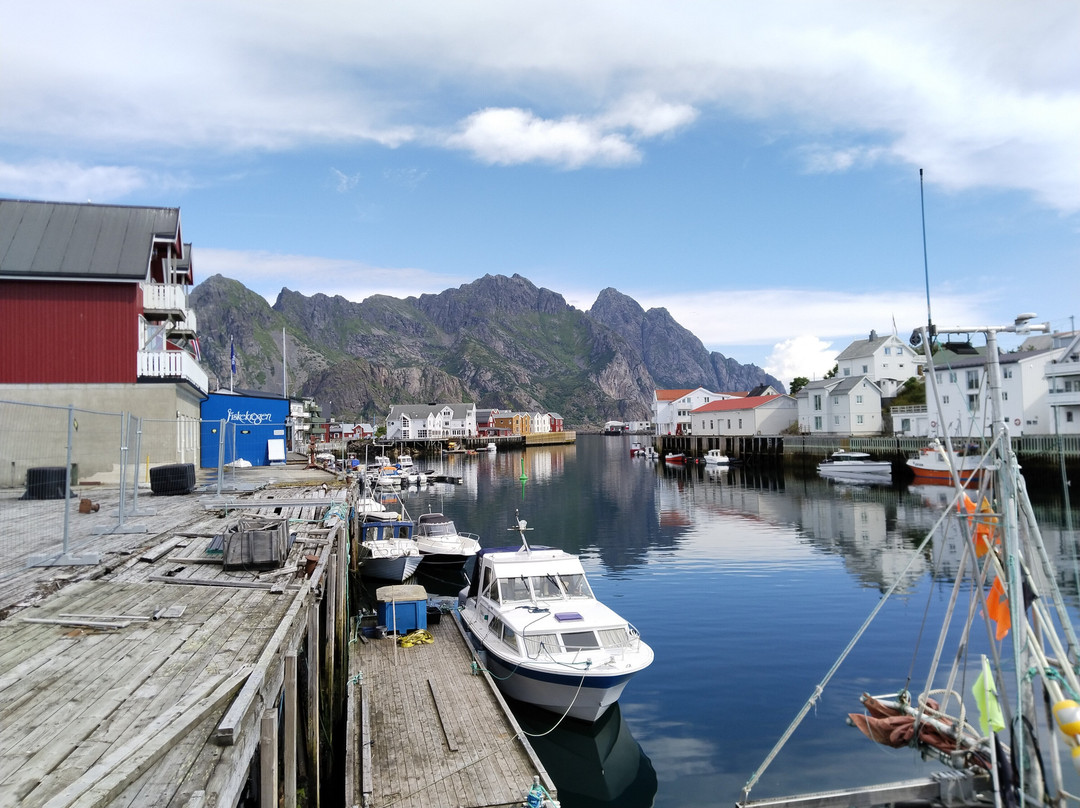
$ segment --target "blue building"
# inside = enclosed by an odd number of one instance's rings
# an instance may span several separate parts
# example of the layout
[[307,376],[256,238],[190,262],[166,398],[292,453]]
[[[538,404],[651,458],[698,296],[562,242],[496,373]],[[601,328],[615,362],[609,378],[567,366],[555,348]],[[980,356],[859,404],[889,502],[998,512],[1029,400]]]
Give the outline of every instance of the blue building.
[[290,412],[290,402],[285,398],[247,393],[242,394],[225,391],[211,392],[201,407],[201,440],[200,465],[205,468],[215,468],[222,457],[225,464],[241,459],[255,466],[265,466],[284,461],[287,442],[287,423]]

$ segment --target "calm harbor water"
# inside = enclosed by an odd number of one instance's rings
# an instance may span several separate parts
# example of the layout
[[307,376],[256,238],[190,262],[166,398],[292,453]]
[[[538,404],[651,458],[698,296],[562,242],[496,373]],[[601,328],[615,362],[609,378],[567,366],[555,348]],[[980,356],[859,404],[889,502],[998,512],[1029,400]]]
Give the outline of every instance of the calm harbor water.
[[[528,538],[581,555],[596,594],[636,625],[657,654],[653,665],[629,683],[617,710],[594,727],[564,726],[534,743],[560,790],[563,807],[731,805],[745,796],[742,790],[890,585],[902,581],[898,589],[750,794],[757,798],[921,777],[935,769],[911,751],[880,748],[844,722],[849,712],[861,712],[860,693],[893,693],[912,676],[911,691],[921,692],[959,557],[956,542],[939,540],[906,571],[913,550],[941,515],[946,488],[858,488],[781,472],[772,474],[737,468],[715,472],[699,467],[673,469],[629,456],[629,438],[580,435],[576,445],[472,456],[452,455],[419,465],[463,477],[461,485],[440,484],[401,494],[412,516],[440,509],[488,547],[516,545],[515,510],[534,528]],[[1063,531],[1060,498],[1051,493],[1035,508],[1075,619],[1077,611],[1076,531]],[[518,717],[526,731],[536,734],[549,730],[556,717],[522,708]],[[426,580],[429,590],[455,591],[457,583]],[[972,651],[987,650],[984,636],[973,634]]]

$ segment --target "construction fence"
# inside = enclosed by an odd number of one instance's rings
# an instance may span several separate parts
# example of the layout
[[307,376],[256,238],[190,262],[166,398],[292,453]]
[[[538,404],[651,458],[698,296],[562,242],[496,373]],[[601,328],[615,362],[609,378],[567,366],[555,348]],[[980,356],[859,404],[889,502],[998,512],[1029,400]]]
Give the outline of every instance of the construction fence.
[[[0,400],[0,581],[29,566],[95,563],[100,559],[97,538],[103,535],[147,530],[136,522],[146,511],[152,494],[198,493],[221,496],[226,491],[246,490],[237,470],[246,464],[238,455],[238,425],[224,421],[203,423],[193,418],[147,419],[128,412],[104,412],[78,408]],[[109,523],[92,534],[72,528],[73,515],[103,507],[111,509]],[[208,437],[217,445],[201,447],[217,459],[216,467],[199,470],[200,442]]]

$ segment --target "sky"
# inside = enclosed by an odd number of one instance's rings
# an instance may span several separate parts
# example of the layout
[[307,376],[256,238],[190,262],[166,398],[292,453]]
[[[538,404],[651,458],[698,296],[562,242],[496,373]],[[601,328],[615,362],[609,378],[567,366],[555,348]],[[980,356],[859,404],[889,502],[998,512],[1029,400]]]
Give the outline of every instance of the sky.
[[786,384],[797,375],[820,379],[851,340],[895,331],[904,338],[930,318],[940,327],[1009,324],[1021,310],[1059,330],[1070,330],[1080,307],[1080,6],[1075,0],[848,2],[813,0],[564,2],[187,0],[181,3],[0,0],[0,197],[178,207],[198,281],[219,273],[274,301],[281,289],[361,300],[375,293],[403,297],[444,291],[489,274],[520,275],[587,311],[603,288],[613,287],[648,308],[662,307],[713,351],[766,369]]

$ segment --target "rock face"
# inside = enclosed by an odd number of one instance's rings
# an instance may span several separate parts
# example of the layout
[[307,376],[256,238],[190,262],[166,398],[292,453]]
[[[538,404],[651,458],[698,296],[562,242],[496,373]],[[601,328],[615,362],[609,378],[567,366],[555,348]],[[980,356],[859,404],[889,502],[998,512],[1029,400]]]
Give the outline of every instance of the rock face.
[[[568,305],[560,294],[536,286],[522,276],[488,276],[439,294],[399,299],[377,294],[357,304],[339,296],[303,295],[283,288],[273,306],[238,282],[216,275],[196,286],[189,299],[199,318],[203,362],[223,388],[230,383],[230,340],[235,347],[237,370],[232,384],[238,388],[280,393],[287,382],[289,393],[313,396],[341,419],[380,422],[393,403],[423,401],[473,401],[480,407],[551,410],[562,414],[568,429],[596,426],[609,419],[648,420],[653,388],[703,386],[715,390],[746,390],[763,383],[781,384],[760,369],[706,351],[699,339],[676,323],[665,309],[644,310],[632,299],[611,288],[604,290],[588,313]],[[283,375],[282,342],[287,358]]]
[[780,391],[784,390],[783,384],[754,364],[743,365],[717,352],[708,352],[700,340],[674,320],[666,309],[658,308],[646,311],[634,300],[610,287],[603,290],[588,313],[591,318],[609,327],[623,338],[645,365],[657,388],[671,389],[704,387],[714,391],[731,391],[750,390],[759,385],[770,384]]

